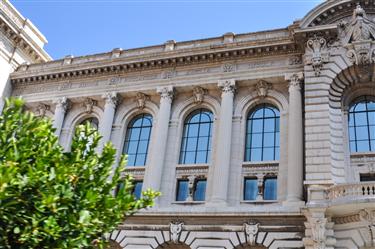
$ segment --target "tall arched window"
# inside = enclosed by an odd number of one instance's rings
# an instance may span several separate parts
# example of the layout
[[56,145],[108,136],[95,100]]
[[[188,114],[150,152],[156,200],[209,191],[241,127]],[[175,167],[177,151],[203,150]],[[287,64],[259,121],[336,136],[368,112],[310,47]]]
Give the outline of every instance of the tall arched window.
[[146,163],[149,144],[152,126],[152,116],[148,114],[141,114],[132,119],[127,128],[126,136],[125,140],[124,149],[123,153],[128,155],[128,161],[127,166],[144,166]]
[[274,107],[267,104],[263,104],[254,108],[249,114],[247,120],[246,138],[245,157],[245,161],[264,161],[279,160],[279,131],[280,115],[278,110]]
[[205,109],[199,109],[192,112],[186,119],[184,125],[179,164],[204,164],[210,162],[211,146],[212,129],[213,119],[213,113]]
[[371,98],[367,96],[365,96],[353,103],[349,110],[349,132],[350,152],[364,152],[375,151],[375,101],[369,99]]

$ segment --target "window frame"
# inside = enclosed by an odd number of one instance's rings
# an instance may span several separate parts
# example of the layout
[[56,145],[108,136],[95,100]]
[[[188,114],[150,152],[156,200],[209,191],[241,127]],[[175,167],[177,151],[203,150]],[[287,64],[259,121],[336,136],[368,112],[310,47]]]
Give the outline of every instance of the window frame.
[[[190,182],[188,178],[188,177],[177,178],[176,181],[175,193],[174,202],[175,204],[188,203],[197,203],[197,204],[201,203],[205,203],[207,199],[207,185],[208,181],[206,176],[196,176],[194,179],[193,187],[192,191],[191,200],[189,200],[190,191],[189,186]],[[204,200],[196,200],[197,187],[199,182],[205,182],[204,194]],[[187,195],[185,199],[186,200],[178,200],[180,187],[180,182],[186,182],[187,186]]]

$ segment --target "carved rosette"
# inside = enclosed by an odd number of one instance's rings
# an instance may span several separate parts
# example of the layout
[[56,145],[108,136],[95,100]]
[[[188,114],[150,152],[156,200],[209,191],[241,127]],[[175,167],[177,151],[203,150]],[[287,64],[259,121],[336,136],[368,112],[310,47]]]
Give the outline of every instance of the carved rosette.
[[207,90],[201,87],[196,87],[193,89],[194,103],[198,105],[199,104],[200,104],[204,101],[204,97],[207,93]]
[[143,93],[139,92],[136,94],[135,101],[137,105],[138,109],[143,110],[145,108],[146,104],[147,101],[150,100],[150,97],[147,95]]
[[46,112],[50,110],[50,106],[42,103],[39,103],[41,104],[37,104],[39,105],[37,106],[35,111],[37,116],[41,117],[45,117],[46,116]]
[[233,79],[229,79],[231,80],[220,80],[218,84],[218,86],[221,90],[223,94],[228,93],[234,93],[236,89],[235,84],[235,80]]
[[313,67],[316,76],[319,76],[323,67],[324,63],[328,63],[329,61],[329,53],[327,47],[327,42],[325,38],[321,37],[319,37],[315,35],[315,36],[307,41],[306,48],[305,63],[306,65],[310,65]]
[[119,102],[119,98],[116,92],[107,92],[102,95],[102,97],[105,101],[106,106],[107,105],[111,105],[113,108],[116,107]]
[[256,244],[256,240],[259,230],[259,223],[245,223],[244,225],[245,235],[246,233],[247,243],[251,246],[257,245]]
[[289,91],[294,90],[301,90],[301,85],[304,78],[304,74],[301,72],[299,73],[295,73],[287,74],[286,73],[285,78],[289,83]]
[[184,224],[183,222],[171,222],[170,225],[170,233],[171,241],[176,244],[180,243],[179,242],[179,238],[182,231],[182,228]]
[[97,101],[93,99],[89,98],[86,98],[82,104],[82,107],[85,108],[85,112],[89,114],[92,113],[94,105],[95,106],[97,106]]
[[161,87],[157,88],[157,93],[159,93],[161,98],[162,99],[170,101],[172,101],[174,94],[174,90],[172,86],[169,86],[165,87]]
[[272,90],[272,84],[269,83],[263,80],[261,80],[257,83],[256,88],[256,89],[258,96],[261,98],[265,98],[268,94],[268,92],[271,88]]

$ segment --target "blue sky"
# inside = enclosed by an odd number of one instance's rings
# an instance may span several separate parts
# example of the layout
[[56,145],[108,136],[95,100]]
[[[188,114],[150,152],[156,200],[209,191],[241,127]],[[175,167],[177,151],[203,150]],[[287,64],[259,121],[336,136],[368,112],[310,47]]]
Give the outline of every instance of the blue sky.
[[25,17],[30,19],[41,31],[45,35],[49,42],[45,48],[52,57],[57,59],[70,54],[77,56],[109,51],[119,47],[125,49],[161,44],[168,40],[184,41],[219,36],[227,32],[233,32],[237,34],[285,27],[291,24],[294,20],[302,18],[306,13],[324,0],[10,0]]

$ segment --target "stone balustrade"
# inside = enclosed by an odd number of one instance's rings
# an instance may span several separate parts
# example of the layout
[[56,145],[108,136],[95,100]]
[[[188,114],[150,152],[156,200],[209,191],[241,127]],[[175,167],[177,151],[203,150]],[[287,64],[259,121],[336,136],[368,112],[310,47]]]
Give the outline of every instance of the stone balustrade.
[[328,191],[328,197],[330,201],[334,200],[347,197],[359,198],[363,197],[367,198],[371,197],[375,198],[375,182],[365,182],[361,183],[349,184],[344,184],[338,185],[331,187]]

